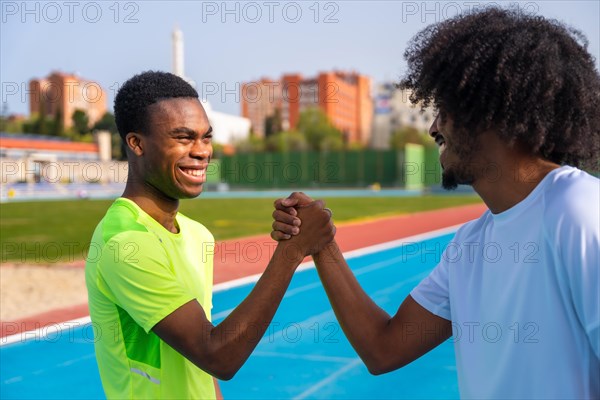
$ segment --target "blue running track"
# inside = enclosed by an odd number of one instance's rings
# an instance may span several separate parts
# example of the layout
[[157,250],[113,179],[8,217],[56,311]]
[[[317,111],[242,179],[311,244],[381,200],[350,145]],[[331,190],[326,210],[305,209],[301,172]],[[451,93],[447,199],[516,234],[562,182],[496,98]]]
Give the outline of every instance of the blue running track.
[[[437,399],[459,398],[453,346],[450,340],[418,360],[400,370],[380,376],[371,376],[351,347],[337,323],[315,269],[310,268],[297,272],[277,314],[258,347],[247,362],[232,380],[220,384],[225,399]],[[61,331],[0,347],[0,399],[79,399],[104,398],[94,355],[92,326],[85,324]],[[417,242],[408,242],[357,256],[348,260],[351,267],[363,287],[376,303],[392,315],[414,286],[420,282],[436,264],[453,234],[449,233]],[[213,321],[218,324],[248,294],[254,284],[250,283],[215,292],[213,302]]]

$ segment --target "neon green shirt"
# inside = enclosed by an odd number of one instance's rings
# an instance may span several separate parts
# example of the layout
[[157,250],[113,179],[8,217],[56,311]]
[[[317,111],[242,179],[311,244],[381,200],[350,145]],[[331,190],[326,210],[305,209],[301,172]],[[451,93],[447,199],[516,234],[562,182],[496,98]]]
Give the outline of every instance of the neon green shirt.
[[180,233],[172,234],[130,200],[120,197],[111,206],[93,234],[86,264],[86,280],[91,318],[94,330],[96,356],[105,394],[110,399],[140,398],[215,399],[213,378],[197,367],[163,341],[151,330],[154,325],[178,308],[195,298],[204,309],[209,319],[212,306],[212,289],[214,237],[204,226],[180,214],[175,217]]

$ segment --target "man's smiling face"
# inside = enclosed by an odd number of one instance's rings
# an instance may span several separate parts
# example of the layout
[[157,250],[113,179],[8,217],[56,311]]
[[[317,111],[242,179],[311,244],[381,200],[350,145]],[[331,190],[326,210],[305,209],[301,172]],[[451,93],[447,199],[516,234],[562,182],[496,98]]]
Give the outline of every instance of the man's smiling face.
[[141,137],[143,147],[143,155],[140,160],[140,171],[145,184],[149,185],[171,199],[180,199],[197,197],[202,191],[203,185],[206,180],[206,171],[212,155],[212,130],[205,112],[198,99],[186,98],[174,98],[160,101],[148,107],[147,130]]

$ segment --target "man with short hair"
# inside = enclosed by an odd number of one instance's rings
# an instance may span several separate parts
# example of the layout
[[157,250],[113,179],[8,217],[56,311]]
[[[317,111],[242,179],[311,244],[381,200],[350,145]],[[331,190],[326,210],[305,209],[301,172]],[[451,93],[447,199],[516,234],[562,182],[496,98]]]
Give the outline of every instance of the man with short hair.
[[278,245],[264,273],[246,299],[218,327],[211,324],[213,261],[214,238],[203,225],[178,213],[179,200],[199,196],[202,190],[212,153],[212,129],[196,92],[188,83],[173,74],[158,72],[145,72],[132,78],[123,85],[115,98],[115,114],[117,126],[127,151],[129,170],[125,192],[112,205],[94,232],[86,265],[86,283],[88,290],[90,313],[96,336],[95,346],[99,370],[106,396],[110,398],[142,398],[215,399],[213,378],[230,379],[244,363],[260,340],[278,307],[296,268],[305,256],[319,250],[333,239],[334,228],[322,202],[302,209],[308,221],[297,241]]
[[[586,166],[598,172],[600,148],[600,79],[591,56],[578,41],[582,36],[559,23],[515,11],[494,9],[458,16],[431,26],[416,36],[406,53],[409,71],[399,88],[412,90],[411,101],[434,105],[439,112],[429,132],[439,146],[443,186],[450,190],[461,184],[471,185],[490,209],[478,219],[461,226],[436,268],[407,297],[392,318],[364,293],[334,242],[313,257],[333,309],[350,342],[373,374],[385,373],[404,366],[445,341],[457,329],[479,329],[478,335],[464,333],[454,339],[460,395],[465,398],[561,398],[600,398],[600,181],[574,166]],[[295,192],[290,198],[277,201],[273,237],[281,242],[296,234],[292,227],[306,222],[293,207],[310,204],[311,199]],[[497,252],[493,257],[483,251],[491,244]],[[488,337],[481,333],[486,324],[493,324]]]

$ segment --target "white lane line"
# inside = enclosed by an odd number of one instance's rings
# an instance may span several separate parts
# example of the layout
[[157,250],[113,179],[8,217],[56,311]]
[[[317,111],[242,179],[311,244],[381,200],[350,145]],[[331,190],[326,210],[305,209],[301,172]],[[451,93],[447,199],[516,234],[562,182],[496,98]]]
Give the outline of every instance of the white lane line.
[[3,381],[3,384],[7,384],[6,385],[15,383],[19,382],[23,380],[23,376],[17,376]]
[[316,288],[321,287],[322,285],[320,280],[317,280],[316,282],[308,284],[303,285],[293,289],[288,289],[288,290],[284,296],[284,299],[287,298],[295,296],[297,294]]
[[[229,281],[220,283],[213,286],[213,293],[231,289],[242,286],[248,284],[257,282],[262,275],[262,273],[251,275],[245,277],[236,279]],[[297,272],[315,268],[315,263],[311,261],[300,264],[296,271]]]
[[[91,317],[87,316],[68,321],[57,323],[42,327],[37,329],[19,333],[0,338],[0,347],[10,344],[20,342],[24,342],[30,340],[34,340],[39,341],[50,335],[56,334],[56,337],[60,337],[64,331],[68,331],[91,323]],[[55,341],[54,337],[51,341]]]
[[301,400],[306,398],[320,389],[325,386],[336,380],[341,376],[347,372],[361,364],[362,364],[362,359],[357,358],[326,378],[318,382],[297,396],[293,397],[294,400]]

